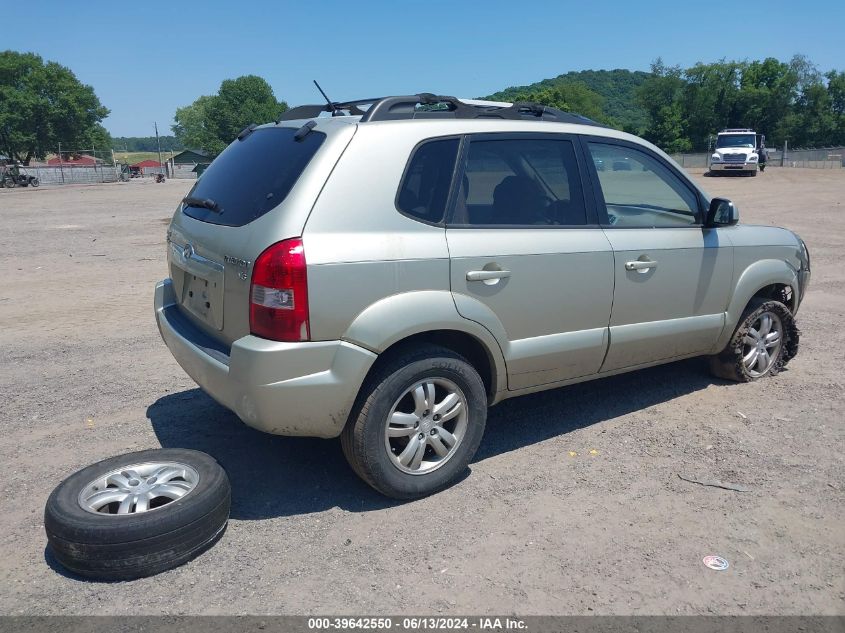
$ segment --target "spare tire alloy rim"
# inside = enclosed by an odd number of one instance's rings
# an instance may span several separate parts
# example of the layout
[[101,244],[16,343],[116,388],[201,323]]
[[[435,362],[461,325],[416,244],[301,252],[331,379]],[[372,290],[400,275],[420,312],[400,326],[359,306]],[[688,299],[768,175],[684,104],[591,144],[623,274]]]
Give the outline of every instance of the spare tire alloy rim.
[[783,338],[783,328],[781,320],[776,314],[766,311],[759,315],[743,338],[743,363],[746,369],[752,377],[759,377],[767,373],[778,357]]
[[452,457],[465,437],[468,421],[467,400],[462,390],[453,381],[440,377],[424,379],[410,386],[394,404],[387,418],[384,439],[388,453],[394,465],[402,472],[414,475],[426,474],[440,467]]
[[85,510],[91,513],[113,515],[128,515],[156,510],[184,497],[197,487],[199,480],[199,474],[193,467],[178,462],[162,461],[128,465],[111,471],[93,481],[83,488],[78,497],[79,504]]

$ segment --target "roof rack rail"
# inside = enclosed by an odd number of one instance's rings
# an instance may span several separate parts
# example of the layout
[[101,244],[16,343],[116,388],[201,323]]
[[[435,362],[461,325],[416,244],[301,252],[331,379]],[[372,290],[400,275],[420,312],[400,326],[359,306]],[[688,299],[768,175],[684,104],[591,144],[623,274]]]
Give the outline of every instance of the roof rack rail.
[[[305,105],[292,108],[281,115],[279,121],[318,117],[323,112],[331,112],[333,116],[345,116],[344,109],[351,115],[361,115],[361,122],[368,122],[394,120],[454,118],[459,119],[473,119],[488,118],[518,120],[529,119],[607,127],[581,115],[567,112],[532,102],[516,102],[507,106],[490,103],[467,103],[455,97],[425,93],[415,95],[393,96],[316,105]],[[365,111],[357,106],[370,105]]]
[[508,106],[466,103],[455,97],[425,93],[416,95],[387,97],[373,104],[362,117],[361,122],[391,120],[441,118],[472,119],[489,118],[519,120],[534,119],[601,126],[602,125],[585,117],[532,102],[516,102]]
[[346,110],[351,115],[362,115],[366,112],[357,107],[361,105],[373,104],[383,99],[381,96],[377,98],[364,99],[342,102],[332,102],[324,104],[304,105],[295,107],[288,110],[281,114],[277,121],[304,119],[317,117],[323,112],[331,112],[333,116],[346,116],[342,111]]

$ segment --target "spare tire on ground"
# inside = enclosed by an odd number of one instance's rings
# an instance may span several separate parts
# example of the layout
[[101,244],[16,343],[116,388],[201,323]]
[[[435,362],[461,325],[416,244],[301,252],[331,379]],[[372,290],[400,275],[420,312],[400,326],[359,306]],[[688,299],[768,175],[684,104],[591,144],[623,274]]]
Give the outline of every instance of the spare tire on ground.
[[77,472],[66,479],[52,492],[46,504],[44,524],[50,551],[60,564],[75,574],[103,580],[126,580],[152,575],[185,563],[213,545],[224,532],[229,515],[232,489],[225,471],[211,456],[198,451],[168,448],[136,452],[100,461]]

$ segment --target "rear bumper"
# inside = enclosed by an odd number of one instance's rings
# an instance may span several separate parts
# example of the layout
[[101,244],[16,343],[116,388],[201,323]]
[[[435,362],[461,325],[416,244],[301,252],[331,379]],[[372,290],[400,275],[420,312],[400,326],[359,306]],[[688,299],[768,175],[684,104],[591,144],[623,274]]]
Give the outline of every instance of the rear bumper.
[[215,400],[233,411],[248,425],[265,432],[283,435],[333,437],[339,435],[345,424],[361,384],[376,358],[375,354],[358,346],[342,341],[291,343],[277,342],[249,335],[237,340],[228,348],[213,341],[186,319],[178,309],[170,278],[155,285],[155,313],[159,330],[164,341],[179,364],[198,385]]

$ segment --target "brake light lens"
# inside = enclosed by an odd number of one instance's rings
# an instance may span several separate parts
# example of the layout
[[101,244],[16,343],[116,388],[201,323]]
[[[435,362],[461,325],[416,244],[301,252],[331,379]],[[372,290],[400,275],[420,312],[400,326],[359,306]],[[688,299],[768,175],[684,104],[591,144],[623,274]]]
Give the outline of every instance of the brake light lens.
[[250,293],[250,329],[252,334],[268,339],[287,342],[306,341],[310,339],[307,276],[304,248],[301,238],[294,238],[279,242],[267,248],[257,259],[254,265]]

